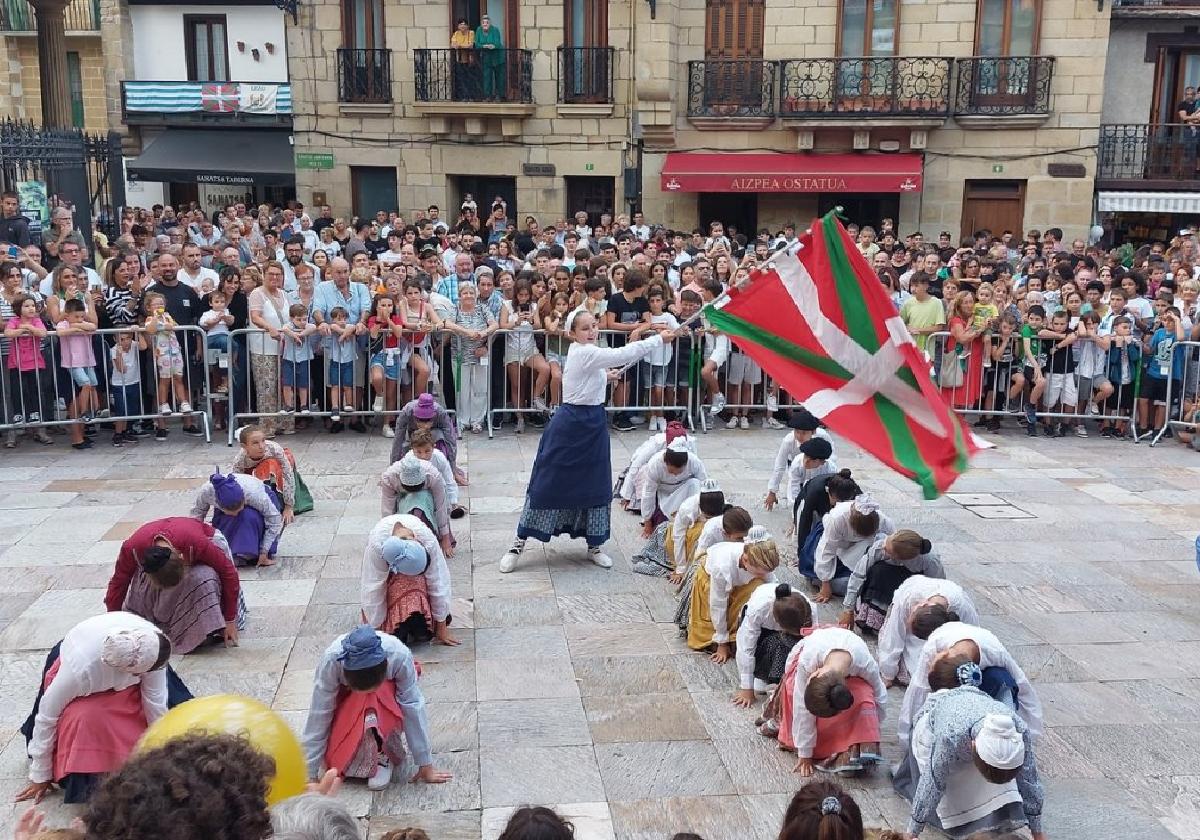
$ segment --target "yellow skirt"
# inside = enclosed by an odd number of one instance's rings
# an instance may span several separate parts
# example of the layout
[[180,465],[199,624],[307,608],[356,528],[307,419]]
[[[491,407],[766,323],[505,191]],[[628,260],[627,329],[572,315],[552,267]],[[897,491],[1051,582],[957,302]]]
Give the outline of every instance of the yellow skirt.
[[[685,556],[690,564],[692,556],[706,521],[702,520],[693,523],[688,528],[684,536],[685,544]],[[675,564],[674,527],[675,521],[674,518],[667,528],[664,541],[664,549],[666,561],[674,570]]]
[[[704,564],[705,554],[697,558],[691,597],[687,641],[689,647],[695,650],[703,650],[712,645],[715,629],[712,623],[709,605],[710,578]],[[731,638],[735,635],[739,627],[742,612],[755,589],[762,584],[763,580],[757,578],[731,590],[727,610],[727,631]]]

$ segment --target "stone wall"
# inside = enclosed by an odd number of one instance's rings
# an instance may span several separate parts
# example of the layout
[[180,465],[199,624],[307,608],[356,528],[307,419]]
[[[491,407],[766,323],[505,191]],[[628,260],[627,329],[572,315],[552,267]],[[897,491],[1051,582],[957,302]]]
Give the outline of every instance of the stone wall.
[[21,60],[18,47],[18,37],[0,37],[0,118],[29,119],[24,91],[21,68]]
[[[66,51],[79,53],[83,91],[85,130],[96,133],[107,132],[110,125],[106,98],[105,69],[101,38],[94,36],[69,36],[66,40]],[[37,42],[33,36],[4,38],[8,45],[9,67],[19,64],[19,87],[13,88],[20,91],[18,110],[23,111],[23,117],[40,123],[42,117]]]
[[[435,204],[444,207],[458,206],[455,175],[516,177],[518,211],[552,219],[566,212],[565,175],[614,177],[617,210],[625,210],[621,188],[629,122],[631,21],[628,4],[612,4],[609,10],[609,44],[616,48],[615,103],[608,114],[591,107],[561,107],[556,103],[557,51],[564,38],[563,5],[557,0],[522,0],[518,14],[522,39],[516,47],[533,50],[533,110],[520,119],[519,134],[513,135],[504,123],[515,118],[481,104],[470,114],[438,115],[415,101],[414,48],[446,48],[451,30],[449,3],[445,1],[399,0],[385,4],[386,47],[392,50],[393,103],[390,107],[347,105],[338,102],[336,52],[342,41],[340,0],[302,2],[299,26],[287,25],[294,112],[295,150],[332,153],[337,163],[332,171],[297,170],[297,191],[302,201],[311,201],[313,192],[323,192],[337,215],[349,215],[351,203],[350,166],[395,166],[402,212]],[[554,164],[556,177],[525,177],[521,166],[526,163]]]

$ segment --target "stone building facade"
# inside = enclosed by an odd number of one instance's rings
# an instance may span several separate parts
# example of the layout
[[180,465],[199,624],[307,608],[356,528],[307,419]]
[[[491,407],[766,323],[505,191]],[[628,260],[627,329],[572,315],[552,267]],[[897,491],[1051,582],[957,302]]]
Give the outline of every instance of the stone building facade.
[[[949,231],[955,238],[972,227],[1063,228],[1073,237],[1090,226],[1110,10],[1087,0],[662,0],[613,4],[597,0],[309,0],[289,32],[298,192],[305,203],[330,203],[339,214],[374,211],[373,203],[390,202],[406,213],[433,204],[454,209],[468,191],[481,203],[501,194],[520,217],[531,213],[544,223],[578,210],[642,208],[649,220],[689,228],[719,216],[745,230],[803,220],[838,203],[865,219],[895,216],[902,230]],[[484,55],[448,50],[456,18],[466,17],[472,30],[485,10],[496,16],[505,54],[502,95],[480,89]],[[754,180],[764,166],[785,179],[775,183]],[[747,153],[779,155],[771,159],[732,158]]]

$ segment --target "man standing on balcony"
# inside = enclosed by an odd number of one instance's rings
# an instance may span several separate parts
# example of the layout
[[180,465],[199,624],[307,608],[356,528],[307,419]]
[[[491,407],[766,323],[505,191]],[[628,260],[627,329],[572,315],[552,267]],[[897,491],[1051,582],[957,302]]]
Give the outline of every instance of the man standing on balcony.
[[1177,106],[1177,120],[1185,126],[1182,130],[1185,158],[1189,164],[1189,168],[1194,169],[1197,158],[1197,147],[1200,140],[1200,103],[1196,98],[1196,87],[1187,85],[1184,92],[1184,98]]
[[475,48],[481,50],[481,60],[483,80],[482,88],[483,98],[487,100],[497,100],[503,97],[506,88],[505,71],[505,56],[503,50],[503,43],[499,30],[492,27],[489,16],[483,14],[480,25],[476,30],[474,40]]

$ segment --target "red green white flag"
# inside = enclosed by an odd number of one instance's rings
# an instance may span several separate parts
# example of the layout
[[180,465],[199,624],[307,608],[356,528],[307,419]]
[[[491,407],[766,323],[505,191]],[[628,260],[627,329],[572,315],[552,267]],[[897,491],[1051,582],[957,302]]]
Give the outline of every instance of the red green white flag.
[[920,485],[926,498],[937,498],[967,469],[969,457],[981,447],[931,381],[929,362],[915,345],[882,284],[832,212],[801,237],[798,245],[774,258],[771,267],[754,273],[747,288],[731,291],[727,299],[705,313],[710,325],[726,334],[788,392],[831,429]]

